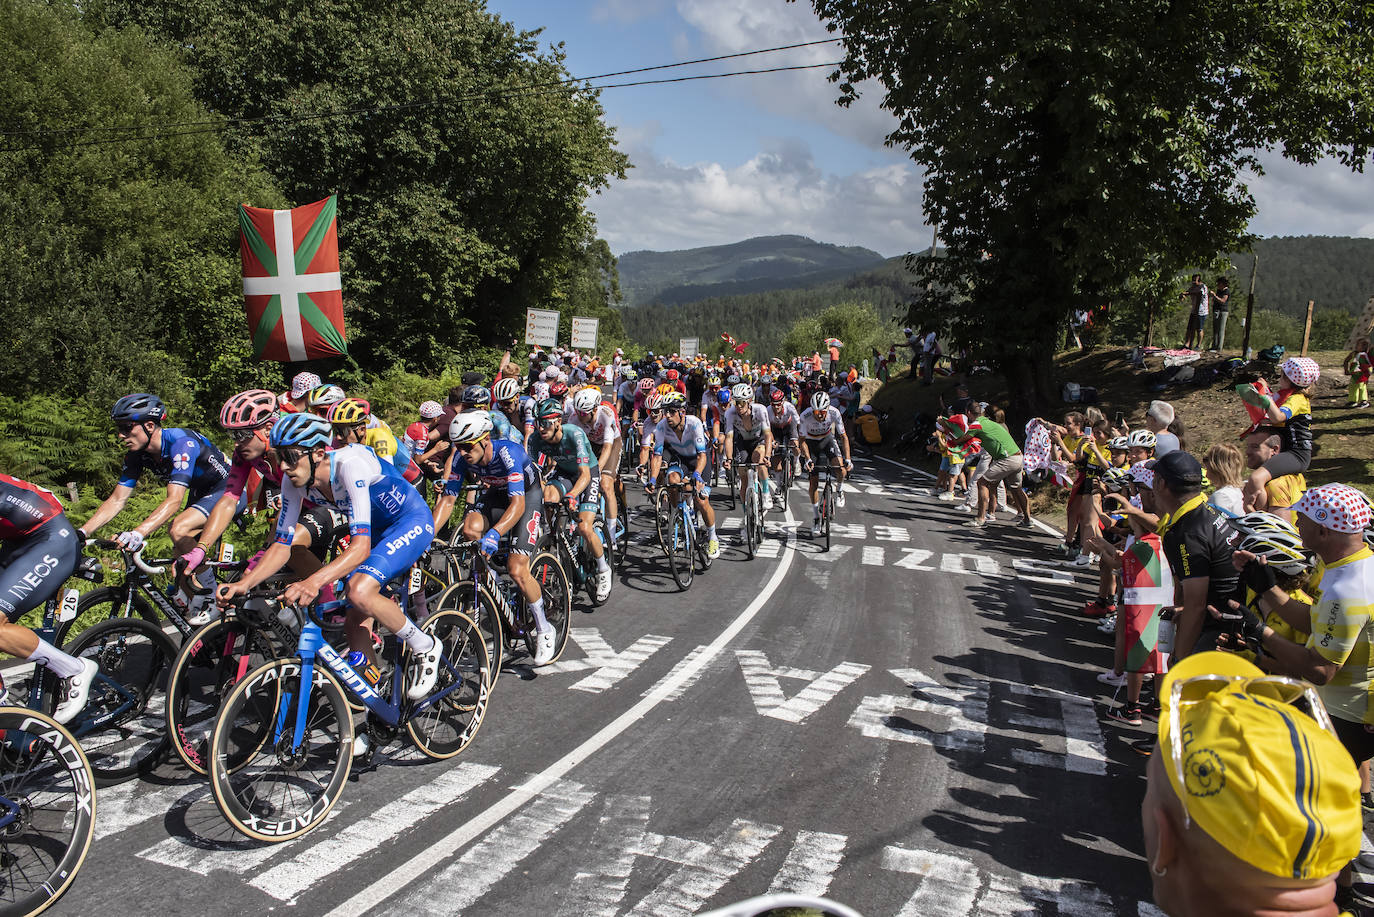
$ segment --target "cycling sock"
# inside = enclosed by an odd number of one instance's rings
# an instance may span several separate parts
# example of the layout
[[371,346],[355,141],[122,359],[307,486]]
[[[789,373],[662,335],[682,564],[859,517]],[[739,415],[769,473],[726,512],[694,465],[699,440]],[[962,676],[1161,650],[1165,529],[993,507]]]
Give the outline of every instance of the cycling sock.
[[598,570],[598,572],[607,572],[611,569],[604,553],[602,555],[596,558]]
[[397,638],[405,642],[412,652],[421,654],[429,652],[434,647],[434,637],[422,631],[412,621],[407,620],[405,625],[396,633]]
[[813,515],[813,519],[819,520],[821,515],[819,503],[812,503]]
[[717,536],[716,533],[716,529],[714,525],[707,527],[707,540],[716,540]]
[[616,531],[618,524],[618,518],[611,518],[608,522],[605,530],[607,535],[608,540],[613,547],[616,539]]
[[65,679],[81,673],[85,667],[81,661],[40,638],[37,649],[28,657],[28,661],[43,662],[57,677]]
[[538,599],[529,603],[529,610],[536,622],[538,632],[542,632],[551,628],[545,616],[544,607],[544,600],[542,596]]

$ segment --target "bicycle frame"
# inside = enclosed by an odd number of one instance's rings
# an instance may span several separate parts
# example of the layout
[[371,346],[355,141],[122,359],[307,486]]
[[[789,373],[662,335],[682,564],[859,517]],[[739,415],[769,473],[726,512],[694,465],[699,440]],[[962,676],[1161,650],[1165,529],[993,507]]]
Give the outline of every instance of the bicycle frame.
[[516,611],[509,600],[500,578],[491,565],[487,556],[480,551],[476,541],[468,541],[452,545],[451,548],[456,551],[470,550],[473,555],[470,568],[470,577],[474,583],[480,584],[496,604],[499,613],[505,626],[504,631],[508,638],[512,640],[523,635],[524,631],[516,619]]

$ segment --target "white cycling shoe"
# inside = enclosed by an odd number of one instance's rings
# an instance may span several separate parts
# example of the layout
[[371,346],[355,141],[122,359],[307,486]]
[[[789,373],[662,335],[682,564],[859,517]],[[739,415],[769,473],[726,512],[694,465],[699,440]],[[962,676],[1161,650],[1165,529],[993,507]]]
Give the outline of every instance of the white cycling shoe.
[[821,534],[821,524],[819,519],[813,521],[810,532],[812,538],[817,537]]
[[596,572],[596,596],[598,602],[603,602],[607,600],[611,591],[613,578],[611,569]]
[[844,487],[838,488],[836,504],[838,508],[844,508],[846,504],[846,500],[843,488]]
[[556,647],[556,632],[550,625],[549,629],[536,633],[536,648],[533,665],[538,666],[548,665],[553,659]]
[[59,724],[65,724],[72,720],[86,705],[91,687],[100,668],[94,659],[82,658],[83,671],[64,680],[60,690],[63,698],[54,711],[53,717]]
[[409,700],[420,700],[426,697],[433,689],[436,683],[442,655],[442,643],[436,639],[430,651],[423,653],[411,652],[411,656],[407,669],[407,685],[406,695]]

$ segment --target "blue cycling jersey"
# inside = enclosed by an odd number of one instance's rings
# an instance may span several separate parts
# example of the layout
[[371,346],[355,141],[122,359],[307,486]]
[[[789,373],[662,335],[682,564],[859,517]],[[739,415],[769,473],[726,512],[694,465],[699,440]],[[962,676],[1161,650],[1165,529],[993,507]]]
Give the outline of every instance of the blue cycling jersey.
[[379,543],[389,529],[419,509],[427,510],[424,500],[395,466],[381,459],[369,448],[360,444],[351,444],[329,452],[331,497],[327,497],[315,487],[299,488],[286,477],[282,480],[282,507],[277,521],[276,542],[290,545],[294,528],[305,500],[336,509],[348,518],[350,535],[370,537],[374,544]]
[[492,410],[488,412],[493,424],[492,441],[501,440],[520,442],[523,438],[523,430],[520,437],[514,435],[509,420],[501,410]]
[[523,447],[518,443],[494,438],[491,442],[492,448],[492,459],[484,464],[470,466],[460,452],[456,450],[452,464],[453,478],[451,482],[462,482],[470,470],[484,490],[504,493],[509,496],[523,496],[527,490],[538,490],[540,480],[538,471]]
[[181,428],[162,428],[161,450],[155,455],[142,450],[125,455],[118,483],[128,487],[135,487],[144,471],[150,471],[160,480],[166,483],[184,486],[194,493],[201,494],[224,488],[229,472],[229,463],[219,449],[204,436],[194,431]]

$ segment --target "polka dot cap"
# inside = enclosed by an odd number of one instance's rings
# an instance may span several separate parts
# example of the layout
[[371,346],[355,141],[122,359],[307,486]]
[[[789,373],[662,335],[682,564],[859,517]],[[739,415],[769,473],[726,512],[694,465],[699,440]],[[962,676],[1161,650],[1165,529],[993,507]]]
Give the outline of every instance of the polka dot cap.
[[1148,467],[1148,462],[1138,462],[1129,469],[1129,473],[1136,483],[1146,487],[1153,488],[1154,478],[1154,472],[1152,468]]
[[1316,361],[1310,358],[1302,357],[1295,357],[1285,360],[1280,367],[1285,376],[1298,386],[1305,388],[1312,385],[1318,380],[1320,373],[1319,367]]
[[1338,532],[1352,534],[1361,532],[1369,526],[1371,519],[1370,505],[1359,491],[1345,484],[1333,483],[1310,489],[1293,509],[1320,525]]

